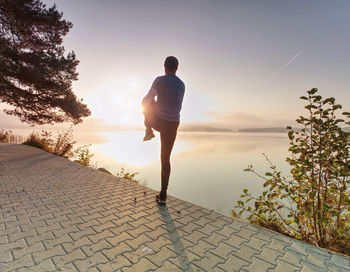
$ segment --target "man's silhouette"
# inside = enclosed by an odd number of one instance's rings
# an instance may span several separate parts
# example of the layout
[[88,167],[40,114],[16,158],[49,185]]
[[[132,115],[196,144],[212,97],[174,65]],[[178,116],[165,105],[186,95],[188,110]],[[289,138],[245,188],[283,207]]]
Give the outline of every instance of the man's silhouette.
[[[145,119],[146,132],[143,140],[147,141],[156,136],[153,133],[153,129],[160,132],[161,146],[161,189],[160,194],[156,197],[158,204],[166,204],[167,192],[171,168],[170,163],[170,156],[176,137],[177,131],[180,121],[180,112],[185,90],[185,84],[175,75],[178,67],[178,59],[172,56],[166,58],[164,63],[165,75],[157,77],[154,81],[148,93],[143,99],[142,103]],[[158,99],[155,101],[155,96]]]

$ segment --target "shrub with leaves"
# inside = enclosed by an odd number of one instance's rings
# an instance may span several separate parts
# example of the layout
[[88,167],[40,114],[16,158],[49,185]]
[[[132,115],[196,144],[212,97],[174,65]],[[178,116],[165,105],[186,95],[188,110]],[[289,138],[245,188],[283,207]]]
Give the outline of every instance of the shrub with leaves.
[[11,131],[3,130],[5,129],[0,129],[0,142],[9,142],[10,134],[11,136]]
[[333,97],[324,99],[317,93],[317,89],[311,89],[306,96],[299,97],[308,103],[305,107],[308,113],[307,117],[301,116],[295,121],[303,127],[299,131],[287,126],[291,156],[286,159],[291,167],[290,176],[284,177],[269,160],[265,155],[271,170],[263,175],[256,172],[251,165],[244,171],[249,171],[264,179],[264,186],[266,190],[259,196],[255,197],[247,189],[243,189],[242,200],[237,201],[240,216],[244,212],[248,212],[248,218],[251,222],[280,232],[303,241],[350,255],[350,200],[349,196],[350,190],[350,132],[344,130],[344,125],[350,125],[350,122],[339,118],[339,116],[350,117],[349,112],[337,113],[343,107],[336,103]]
[[52,153],[52,147],[53,141],[51,132],[43,131],[39,132],[32,132],[22,144],[31,146],[42,149],[48,152]]
[[72,152],[71,157],[77,158],[74,161],[82,165],[89,167],[91,167],[91,159],[94,155],[95,154],[91,154],[89,149],[91,145],[86,145],[79,147]]
[[71,152],[75,143],[73,139],[73,134],[72,125],[68,130],[58,134],[55,141],[54,141],[52,146],[53,150],[53,154],[67,158],[71,156]]
[[71,156],[71,152],[74,144],[73,137],[72,126],[71,128],[58,134],[55,138],[51,132],[42,130],[41,132],[35,132],[31,133],[29,137],[22,144],[33,146],[44,150],[50,153],[67,158]]
[[139,180],[135,177],[140,173],[136,172],[132,172],[134,173],[125,170],[124,168],[120,168],[122,169],[118,172],[116,174],[117,177],[129,180],[134,182],[139,183]]

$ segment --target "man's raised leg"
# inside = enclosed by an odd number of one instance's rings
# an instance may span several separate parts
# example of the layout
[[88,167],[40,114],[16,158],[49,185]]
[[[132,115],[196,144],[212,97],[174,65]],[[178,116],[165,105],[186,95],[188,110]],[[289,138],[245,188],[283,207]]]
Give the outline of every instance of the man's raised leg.
[[152,129],[154,121],[154,103],[152,103],[148,105],[144,109],[144,124],[146,128],[145,135],[143,139],[143,141],[147,141],[150,140],[155,137],[155,136]]

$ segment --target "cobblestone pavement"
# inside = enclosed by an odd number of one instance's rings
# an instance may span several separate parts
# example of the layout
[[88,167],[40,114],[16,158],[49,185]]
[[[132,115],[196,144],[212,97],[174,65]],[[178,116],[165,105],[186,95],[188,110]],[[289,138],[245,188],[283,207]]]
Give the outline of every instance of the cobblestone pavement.
[[155,201],[156,192],[150,189],[77,164],[32,147],[20,145],[0,144],[0,271],[158,271],[343,271],[350,271],[350,259],[329,252],[220,214],[176,198],[170,196],[167,206],[159,207]]

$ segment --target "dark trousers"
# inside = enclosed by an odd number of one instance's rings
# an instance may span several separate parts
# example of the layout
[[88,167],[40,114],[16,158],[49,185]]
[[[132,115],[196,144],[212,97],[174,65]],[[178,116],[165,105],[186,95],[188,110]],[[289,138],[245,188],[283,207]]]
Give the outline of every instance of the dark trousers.
[[161,145],[161,155],[160,153],[161,161],[161,188],[160,195],[161,199],[165,199],[167,195],[167,191],[171,169],[170,161],[170,157],[174,143],[176,138],[178,126],[179,126],[179,122],[174,122],[165,120],[156,115],[154,109],[154,104],[151,104],[146,108],[144,113],[145,119],[145,123],[146,129],[152,128],[160,133]]

